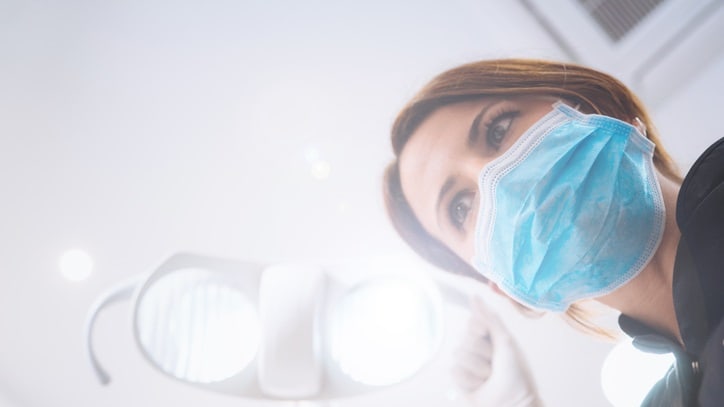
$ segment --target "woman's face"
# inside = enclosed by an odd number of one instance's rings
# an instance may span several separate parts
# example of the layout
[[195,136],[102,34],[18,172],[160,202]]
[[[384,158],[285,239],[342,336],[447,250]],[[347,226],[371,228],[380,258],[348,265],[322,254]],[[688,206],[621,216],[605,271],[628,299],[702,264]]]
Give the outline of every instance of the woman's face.
[[552,104],[558,99],[542,96],[521,97],[491,97],[442,107],[432,113],[411,136],[399,157],[399,165],[402,191],[414,213],[428,233],[446,245],[468,263],[474,254],[474,232],[479,204],[478,176],[484,166],[507,150],[528,128],[552,110]]

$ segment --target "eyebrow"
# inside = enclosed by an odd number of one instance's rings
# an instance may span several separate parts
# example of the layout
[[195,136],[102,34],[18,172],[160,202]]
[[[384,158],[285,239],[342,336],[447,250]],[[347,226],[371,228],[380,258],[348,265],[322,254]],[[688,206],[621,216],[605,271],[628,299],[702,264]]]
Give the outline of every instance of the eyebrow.
[[490,109],[492,107],[502,102],[503,101],[499,101],[486,104],[475,117],[472,122],[469,130],[467,140],[467,144],[468,148],[472,148],[477,141],[480,134],[479,129],[480,121],[484,118],[486,114]]
[[[468,148],[472,148],[479,137],[479,125],[481,120],[483,119],[490,108],[503,101],[494,102],[488,103],[477,113],[472,122],[469,130],[466,143]],[[455,181],[452,176],[448,176],[446,180],[440,189],[436,205],[436,209],[438,226],[442,228],[440,220],[440,208],[445,196],[454,185]]]

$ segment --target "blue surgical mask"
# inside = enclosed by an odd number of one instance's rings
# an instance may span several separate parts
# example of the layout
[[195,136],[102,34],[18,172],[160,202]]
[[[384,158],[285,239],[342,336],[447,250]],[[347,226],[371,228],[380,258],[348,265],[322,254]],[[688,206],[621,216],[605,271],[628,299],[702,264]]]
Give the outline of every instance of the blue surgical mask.
[[477,270],[522,304],[538,309],[564,311],[572,302],[610,293],[636,276],[649,263],[663,236],[665,212],[661,191],[652,162],[654,144],[630,124],[603,115],[587,115],[561,103],[555,103],[554,109],[525,132],[508,151],[484,167],[479,176],[480,206],[475,232],[475,255],[472,261]]

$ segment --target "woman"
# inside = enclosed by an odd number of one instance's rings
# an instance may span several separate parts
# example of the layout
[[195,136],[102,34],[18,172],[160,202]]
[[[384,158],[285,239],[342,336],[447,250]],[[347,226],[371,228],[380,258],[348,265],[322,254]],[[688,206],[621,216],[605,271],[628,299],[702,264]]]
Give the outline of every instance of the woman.
[[500,60],[471,63],[440,74],[421,90],[400,113],[392,128],[392,143],[396,158],[385,175],[385,199],[390,216],[398,232],[420,255],[441,268],[483,281],[527,308],[563,312],[586,330],[597,330],[577,305],[579,300],[592,299],[620,311],[620,327],[645,348],[673,351],[678,358],[675,367],[651,392],[644,405],[722,405],[724,363],[722,318],[724,307],[724,139],[714,144],[695,164],[683,183],[660,141],[643,105],[623,84],[608,75],[581,66],[534,60]]

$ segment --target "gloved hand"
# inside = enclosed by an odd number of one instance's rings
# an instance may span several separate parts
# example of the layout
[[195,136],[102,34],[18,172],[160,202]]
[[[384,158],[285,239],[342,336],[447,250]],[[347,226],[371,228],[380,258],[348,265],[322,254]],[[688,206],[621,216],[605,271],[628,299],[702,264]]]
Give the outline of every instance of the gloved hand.
[[474,297],[470,305],[470,317],[466,334],[456,353],[456,364],[453,370],[453,375],[456,383],[462,389],[473,406],[488,407],[542,407],[535,385],[526,362],[520,353],[516,343],[494,312],[488,309],[481,299]]

